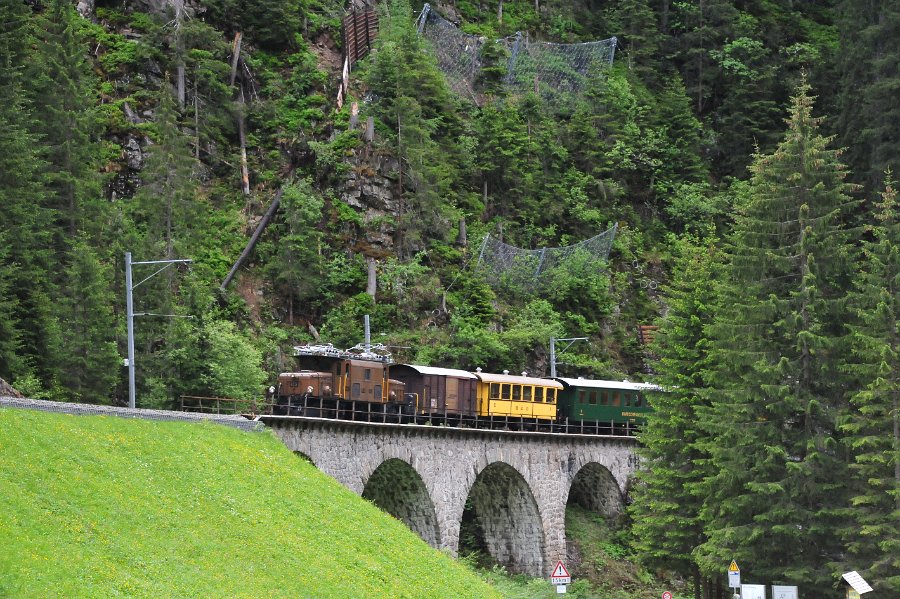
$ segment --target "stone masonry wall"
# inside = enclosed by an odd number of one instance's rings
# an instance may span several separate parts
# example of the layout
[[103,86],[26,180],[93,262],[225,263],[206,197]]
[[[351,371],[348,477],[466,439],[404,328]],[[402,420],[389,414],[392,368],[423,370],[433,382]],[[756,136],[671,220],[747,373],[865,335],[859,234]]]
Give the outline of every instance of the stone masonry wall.
[[[512,570],[545,577],[558,559],[566,560],[565,509],[570,491],[580,504],[610,516],[622,509],[622,491],[638,465],[633,439],[448,428],[440,427],[328,421],[295,417],[262,417],[289,448],[310,458],[317,467],[355,492],[372,498],[385,497],[383,507],[404,521],[434,547],[457,554],[460,526],[467,497],[472,496],[491,554]],[[395,461],[372,479],[373,472],[391,459]],[[392,488],[388,495],[378,488]]]

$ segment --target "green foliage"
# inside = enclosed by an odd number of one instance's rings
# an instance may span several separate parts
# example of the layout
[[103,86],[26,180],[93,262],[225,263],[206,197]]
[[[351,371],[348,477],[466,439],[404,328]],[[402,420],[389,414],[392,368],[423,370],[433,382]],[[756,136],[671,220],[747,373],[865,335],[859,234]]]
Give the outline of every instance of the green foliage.
[[751,170],[750,199],[736,222],[722,294],[714,326],[707,332],[712,338],[712,365],[705,379],[711,409],[702,413],[708,431],[701,448],[711,455],[710,472],[697,494],[707,497],[700,513],[708,539],[693,552],[702,570],[712,576],[729,559],[752,561],[761,578],[794,581],[825,597],[834,584],[830,563],[839,560],[844,550],[837,532],[843,523],[842,509],[848,500],[846,449],[834,415],[845,412],[847,377],[840,372],[840,348],[845,346],[849,315],[844,306],[854,268],[846,218],[852,206],[845,168],[820,132],[806,85],[794,97],[785,138],[771,155],[758,155]]
[[861,574],[878,591],[890,593],[900,591],[898,528],[898,498],[900,494],[900,476],[897,469],[900,434],[898,426],[898,398],[900,394],[900,341],[898,337],[898,320],[900,309],[900,223],[898,217],[895,184],[889,171],[885,178],[881,200],[869,220],[871,235],[863,244],[862,268],[851,296],[851,309],[860,319],[851,329],[851,352],[845,368],[855,378],[851,400],[852,408],[843,420],[841,430],[848,435],[848,443],[854,454],[854,463],[850,466],[855,482],[847,514],[851,524],[843,534],[850,555],[847,563],[865,563]]
[[297,0],[205,0],[204,5],[208,19],[226,32],[244,31],[256,43],[263,47],[276,47],[291,46],[295,40],[294,34],[300,29],[300,13]]
[[211,396],[248,400],[260,398],[267,375],[261,368],[262,355],[245,336],[236,331],[234,324],[230,322],[213,320],[205,324],[200,333],[205,339],[204,347],[207,351],[203,357],[205,364],[204,373],[198,382]]

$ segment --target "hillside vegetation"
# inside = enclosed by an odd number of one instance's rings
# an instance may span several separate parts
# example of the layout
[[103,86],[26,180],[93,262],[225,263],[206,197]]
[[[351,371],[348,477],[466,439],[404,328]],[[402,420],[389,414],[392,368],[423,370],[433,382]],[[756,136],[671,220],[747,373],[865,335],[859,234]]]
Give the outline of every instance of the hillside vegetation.
[[270,433],[244,433],[219,425],[134,420],[113,417],[71,416],[0,408],[0,593],[1,597],[361,597],[488,597],[499,596],[470,570],[428,546],[403,525],[292,454]]
[[[279,372],[292,367],[291,346],[314,341],[346,348],[362,341],[363,315],[370,314],[374,341],[391,347],[398,362],[548,375],[549,338],[587,337],[560,356],[562,376],[653,379],[665,387],[642,438],[646,467],[631,496],[632,546],[646,565],[692,580],[695,598],[716,588],[732,558],[765,582],[795,584],[815,598],[839,597],[840,573],[857,569],[881,594],[900,594],[900,331],[900,234],[896,198],[900,120],[900,11],[897,1],[671,0],[456,0],[431,6],[481,49],[471,95],[452,90],[435,57],[443,48],[420,37],[414,20],[421,7],[404,0],[378,2],[378,39],[348,75],[340,106],[343,0],[99,0],[75,4],[69,0],[0,0],[0,342],[0,376],[31,398],[124,404],[127,393],[124,260],[193,259],[191,266],[135,268],[137,405],[173,408],[183,395],[258,399]],[[516,31],[526,45],[619,39],[614,61],[562,95],[546,95],[547,76],[533,78],[513,93],[505,84]],[[564,263],[522,279],[505,278],[478,266],[485,237],[532,250],[575,245],[615,226],[618,230],[607,261],[577,251]],[[280,206],[230,286],[221,284],[280,191]],[[637,326],[659,325],[652,347],[638,341]],[[552,59],[557,73],[572,69],[570,60]]]

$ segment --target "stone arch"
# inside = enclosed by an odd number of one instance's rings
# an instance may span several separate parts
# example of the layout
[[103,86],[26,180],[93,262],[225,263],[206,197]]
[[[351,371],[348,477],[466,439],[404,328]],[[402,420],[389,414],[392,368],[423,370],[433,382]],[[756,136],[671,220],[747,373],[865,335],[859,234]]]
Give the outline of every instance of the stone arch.
[[544,569],[544,551],[546,542],[539,508],[531,489],[522,475],[513,467],[503,462],[495,462],[490,464],[479,473],[468,494],[467,506],[474,515],[485,547],[493,558],[513,572],[541,576]]
[[401,459],[390,458],[380,464],[368,478],[362,493],[362,497],[371,501],[381,509],[403,522],[432,547],[438,548],[440,543],[435,506],[420,475],[411,465]]
[[624,506],[623,495],[614,476],[606,467],[596,462],[590,462],[582,467],[575,476],[569,490],[567,504],[576,504],[584,508],[607,517],[613,517],[622,513]]

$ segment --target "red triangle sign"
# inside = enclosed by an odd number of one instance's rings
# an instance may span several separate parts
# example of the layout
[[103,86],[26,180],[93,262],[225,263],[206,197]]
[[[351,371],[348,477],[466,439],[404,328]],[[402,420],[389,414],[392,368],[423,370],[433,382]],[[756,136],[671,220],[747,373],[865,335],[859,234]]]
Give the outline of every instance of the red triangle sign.
[[558,560],[558,562],[551,576],[551,577],[555,578],[562,577],[570,577],[569,573],[562,562]]

